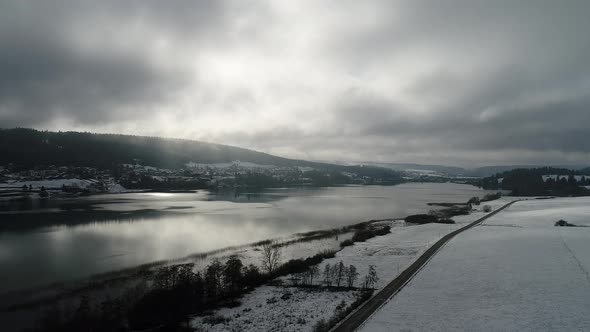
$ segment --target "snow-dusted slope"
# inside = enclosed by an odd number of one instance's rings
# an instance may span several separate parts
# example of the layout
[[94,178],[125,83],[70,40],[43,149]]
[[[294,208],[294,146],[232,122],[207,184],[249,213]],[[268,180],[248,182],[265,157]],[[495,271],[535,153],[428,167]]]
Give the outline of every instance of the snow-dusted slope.
[[533,200],[520,202],[486,221],[483,225],[467,231],[449,242],[405,288],[371,317],[361,330],[367,331],[590,331],[590,227],[555,227],[554,222],[562,218],[571,223],[590,226],[590,197],[546,200]]

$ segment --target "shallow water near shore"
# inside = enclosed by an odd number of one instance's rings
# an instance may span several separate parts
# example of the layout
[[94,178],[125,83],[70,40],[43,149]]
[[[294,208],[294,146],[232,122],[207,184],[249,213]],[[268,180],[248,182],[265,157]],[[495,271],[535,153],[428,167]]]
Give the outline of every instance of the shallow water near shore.
[[338,227],[372,219],[397,218],[416,213],[424,213],[434,208],[426,204],[430,202],[464,202],[474,196],[482,196],[487,192],[472,186],[455,184],[413,183],[394,186],[352,186],[321,188],[298,188],[270,189],[254,192],[216,194],[206,191],[191,193],[133,193],[90,196],[73,200],[51,202],[38,209],[0,213],[0,265],[1,272],[0,293],[37,286],[49,283],[74,279],[160,260],[166,260],[271,238],[287,236],[294,233]]

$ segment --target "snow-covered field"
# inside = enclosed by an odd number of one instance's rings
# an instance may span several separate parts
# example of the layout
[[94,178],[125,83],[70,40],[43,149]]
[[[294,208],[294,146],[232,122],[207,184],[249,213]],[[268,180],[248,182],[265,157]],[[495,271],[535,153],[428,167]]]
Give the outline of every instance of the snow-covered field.
[[389,222],[392,226],[390,234],[369,239],[367,242],[357,243],[353,246],[347,247],[337,253],[335,258],[324,260],[320,266],[321,271],[326,264],[336,264],[342,261],[346,266],[355,265],[360,274],[361,279],[367,273],[370,264],[375,266],[379,279],[375,288],[381,289],[396,277],[402,271],[410,265],[420,255],[443,236],[476,220],[486,215],[482,210],[484,205],[490,205],[494,210],[514,199],[512,198],[504,197],[497,200],[488,202],[479,206],[473,206],[477,210],[469,215],[452,217],[456,224],[441,224],[407,225],[394,221]]
[[[347,306],[355,299],[354,292],[350,291],[332,292],[313,290],[291,287],[262,286],[252,293],[245,295],[240,306],[235,308],[224,308],[217,311],[216,315],[229,319],[225,322],[214,325],[202,323],[206,317],[197,317],[192,321],[192,325],[205,331],[310,331],[315,323],[321,319],[329,319],[334,313],[335,308],[343,301]],[[286,294],[290,294],[286,299],[281,298]]]
[[563,219],[573,224],[590,226],[590,197],[522,201],[453,239],[425,266],[404,289],[372,316],[363,327],[361,331],[590,331],[590,227],[554,227],[555,220]]
[[[326,259],[319,265],[322,272],[326,264],[334,265],[342,261],[346,266],[355,265],[360,275],[355,286],[360,286],[361,281],[367,273],[370,265],[375,266],[379,279],[376,285],[376,289],[381,289],[394,278],[442,236],[475,220],[487,214],[482,211],[484,205],[490,205],[494,211],[514,198],[503,198],[473,207],[478,210],[469,215],[453,217],[457,224],[441,224],[407,225],[399,221],[390,221],[382,222],[392,225],[391,233],[383,236],[379,236],[362,243],[356,243],[352,246],[346,247],[337,253],[335,258]],[[266,306],[266,299],[273,296],[280,297],[283,287],[264,286],[243,297],[241,306],[231,309],[222,309],[215,312],[216,315],[229,316],[241,315],[236,319],[232,319],[228,322],[215,325],[204,324],[201,317],[195,319],[192,324],[207,331],[238,331],[247,330],[244,321],[261,322],[262,325],[255,324],[247,325],[253,331],[310,331],[318,319],[331,317],[337,305],[344,299],[347,306],[353,299],[352,292],[335,293],[331,292],[318,292],[310,293],[303,291],[297,293],[290,302],[285,302],[280,305]],[[289,324],[299,318],[306,324]],[[321,250],[315,247],[315,251],[309,251],[309,257]],[[286,276],[283,280],[288,285],[290,276]]]

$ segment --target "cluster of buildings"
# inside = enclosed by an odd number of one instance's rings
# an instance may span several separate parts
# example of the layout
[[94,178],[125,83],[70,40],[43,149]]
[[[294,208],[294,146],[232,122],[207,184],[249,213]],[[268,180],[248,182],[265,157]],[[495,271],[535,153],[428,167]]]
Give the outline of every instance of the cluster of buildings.
[[245,162],[236,161],[231,163],[204,164],[190,163],[179,169],[171,169],[135,164],[122,164],[112,169],[101,169],[93,167],[58,166],[38,167],[26,170],[17,170],[8,166],[0,166],[0,188],[16,190],[24,186],[33,190],[39,190],[43,188],[49,190],[59,190],[66,193],[89,192],[119,192],[129,189],[182,189],[211,188],[218,189],[254,186],[263,187],[305,185],[317,185],[320,181],[331,178],[338,183],[365,184],[378,184],[379,179],[375,179],[350,172],[337,172],[326,170],[320,170],[309,167],[261,165]]

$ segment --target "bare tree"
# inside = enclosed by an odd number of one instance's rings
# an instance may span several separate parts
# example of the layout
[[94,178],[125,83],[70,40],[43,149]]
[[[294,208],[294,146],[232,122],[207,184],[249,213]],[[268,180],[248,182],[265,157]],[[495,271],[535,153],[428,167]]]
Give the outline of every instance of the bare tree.
[[311,285],[313,285],[313,282],[314,278],[320,275],[319,267],[318,265],[314,265],[310,267],[308,273],[310,284]]
[[347,285],[350,289],[351,288],[354,286],[354,283],[358,277],[359,273],[358,273],[356,268],[354,265],[350,265],[348,269],[347,268],[347,273],[346,277]]
[[335,266],[335,282],[337,287],[340,287],[341,284],[347,271],[346,272],[347,269],[345,265],[344,265],[342,261],[340,261],[338,265]]
[[280,264],[281,260],[281,250],[277,243],[273,241],[268,241],[270,242],[265,242],[262,246],[262,255],[261,259],[263,268],[269,275],[273,274]]
[[243,287],[243,276],[242,272],[243,268],[243,264],[237,255],[232,255],[226,263],[222,272],[226,290],[231,294],[236,292]]
[[332,272],[333,268],[329,265],[331,264],[326,264],[323,272],[325,284],[329,287],[332,285],[332,280],[333,280],[332,276],[333,274]]
[[374,265],[369,265],[369,269],[368,273],[365,277],[364,284],[364,288],[366,289],[373,288],[378,281],[379,279]]

